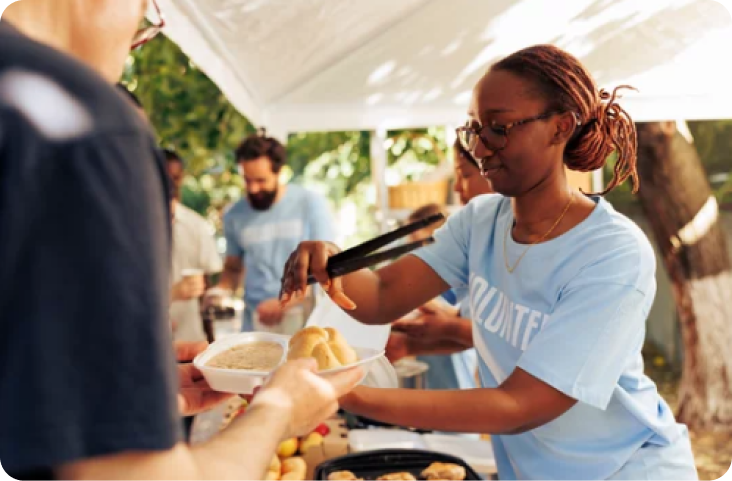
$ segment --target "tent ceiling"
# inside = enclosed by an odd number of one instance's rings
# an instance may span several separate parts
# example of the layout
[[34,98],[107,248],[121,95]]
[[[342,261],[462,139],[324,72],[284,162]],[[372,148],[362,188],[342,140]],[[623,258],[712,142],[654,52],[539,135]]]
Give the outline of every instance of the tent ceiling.
[[631,83],[641,92],[625,95],[625,105],[636,120],[732,118],[732,99],[726,92],[731,81],[726,50],[732,43],[732,19],[724,6],[711,0],[489,0],[158,0],[168,20],[167,33],[222,89],[235,106],[253,121],[275,132],[423,127],[462,121],[473,84],[494,61],[520,48],[537,43],[553,43],[574,53],[589,67],[602,87]]

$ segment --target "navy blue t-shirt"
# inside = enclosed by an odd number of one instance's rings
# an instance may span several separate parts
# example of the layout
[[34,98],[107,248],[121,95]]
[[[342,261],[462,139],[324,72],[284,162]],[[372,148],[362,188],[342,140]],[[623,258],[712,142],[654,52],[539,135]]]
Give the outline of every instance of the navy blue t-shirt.
[[170,221],[165,170],[149,127],[110,83],[74,59],[24,36],[5,21],[0,21],[0,281],[0,465],[14,477],[48,478],[62,464],[92,457],[128,451],[169,449],[181,439],[176,400],[177,382],[171,335],[166,318],[169,297]]

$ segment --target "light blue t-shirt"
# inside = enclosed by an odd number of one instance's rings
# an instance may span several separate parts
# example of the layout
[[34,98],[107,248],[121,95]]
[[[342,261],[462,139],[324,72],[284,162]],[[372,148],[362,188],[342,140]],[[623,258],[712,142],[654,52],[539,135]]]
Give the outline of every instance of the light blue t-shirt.
[[605,479],[622,471],[635,454],[633,466],[643,448],[685,444],[673,452],[677,463],[694,466],[684,427],[676,423],[667,403],[658,395],[655,384],[644,374],[641,352],[645,334],[645,323],[655,295],[655,258],[650,243],[637,226],[616,211],[603,198],[594,198],[596,206],[587,219],[565,234],[530,248],[512,275],[506,268],[504,257],[504,238],[509,265],[513,265],[528,246],[517,244],[507,232],[514,220],[509,199],[498,195],[479,196],[453,216],[435,233],[436,243],[416,253],[452,287],[468,287],[474,342],[478,356],[482,387],[497,387],[518,367],[580,402],[560,417],[540,427],[521,434],[491,436],[501,479]]
[[[461,352],[451,354],[453,364],[458,381],[458,384],[461,389],[472,389],[476,387],[476,371],[478,368],[478,361],[477,354],[474,347]],[[459,314],[461,318],[471,318],[469,302],[461,302]]]
[[[245,291],[244,298],[248,311],[252,312],[261,301],[278,297],[285,263],[300,242],[308,240],[334,241],[335,237],[330,212],[324,198],[317,194],[295,184],[289,184],[282,198],[269,209],[262,211],[253,209],[246,197],[233,204],[223,217],[226,242],[226,255],[242,258],[245,269]],[[252,330],[251,319],[245,320],[244,330]]]
[[[473,348],[459,352],[442,355],[418,355],[418,360],[425,362],[429,367],[425,377],[426,388],[435,390],[452,389],[471,389],[476,387],[475,374],[477,367],[477,356]],[[469,302],[462,302],[467,294],[467,289],[451,289],[440,296],[450,304],[458,306],[460,317],[470,318]]]

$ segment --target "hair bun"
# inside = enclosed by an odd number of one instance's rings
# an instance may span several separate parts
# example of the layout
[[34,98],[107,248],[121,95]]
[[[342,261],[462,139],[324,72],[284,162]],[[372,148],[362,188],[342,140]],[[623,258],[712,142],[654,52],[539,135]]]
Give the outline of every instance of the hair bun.
[[[607,158],[614,151],[619,153],[619,157],[614,168],[613,178],[601,194],[604,194],[630,177],[634,185],[633,192],[637,191],[638,183],[637,173],[634,169],[637,143],[636,131],[632,120],[628,114],[616,101],[619,97],[618,92],[622,89],[636,89],[627,85],[616,86],[611,92],[604,89],[599,89],[597,104],[590,119],[583,125],[579,137],[565,150],[565,162],[569,169],[586,172],[602,168]],[[593,159],[589,163],[586,159]]]
[[602,89],[598,91],[599,100],[595,115],[602,126],[607,120],[614,120],[623,117],[630,118],[626,111],[618,104],[617,100],[621,97],[618,94],[619,90],[626,89],[637,91],[637,89],[628,85],[621,85],[614,88],[612,92]]

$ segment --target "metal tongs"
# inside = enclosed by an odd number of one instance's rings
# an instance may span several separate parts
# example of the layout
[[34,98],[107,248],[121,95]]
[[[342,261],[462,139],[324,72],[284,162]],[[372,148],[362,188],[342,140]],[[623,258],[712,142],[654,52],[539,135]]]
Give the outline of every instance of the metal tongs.
[[[397,240],[440,221],[444,220],[444,214],[438,213],[399,228],[358,245],[333,256],[328,259],[326,270],[331,279],[343,276],[361,269],[373,266],[390,259],[396,258],[419,248],[434,242],[432,237],[373,254],[377,250]],[[317,283],[313,276],[309,275],[307,280],[308,286]]]

